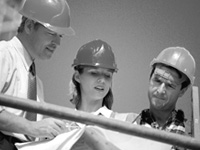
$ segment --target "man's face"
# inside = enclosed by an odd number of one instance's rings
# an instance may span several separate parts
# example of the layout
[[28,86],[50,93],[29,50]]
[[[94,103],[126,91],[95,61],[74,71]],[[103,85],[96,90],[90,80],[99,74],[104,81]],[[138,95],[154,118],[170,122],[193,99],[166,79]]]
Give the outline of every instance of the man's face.
[[177,72],[173,69],[171,69],[165,66],[159,65],[157,65],[153,74],[152,73],[152,77],[150,78],[148,94],[149,99],[150,103],[150,108],[153,109],[166,111],[174,109],[177,101],[180,96],[182,96],[185,91],[182,89],[181,91],[181,83],[185,80],[185,76],[181,78]]
[[62,36],[48,29],[41,25],[39,25],[38,28],[34,28],[30,33],[31,39],[29,42],[31,43],[29,44],[31,48],[30,53],[33,58],[46,59],[52,58],[51,57],[52,55],[56,49],[59,44],[60,46],[60,41]]

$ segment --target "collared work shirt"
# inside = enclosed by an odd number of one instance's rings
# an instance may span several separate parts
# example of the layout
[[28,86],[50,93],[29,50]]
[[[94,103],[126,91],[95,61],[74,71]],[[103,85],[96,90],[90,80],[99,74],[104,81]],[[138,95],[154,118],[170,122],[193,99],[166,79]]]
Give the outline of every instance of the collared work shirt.
[[[4,41],[0,42],[0,92],[4,94],[27,99],[28,82],[28,78],[29,68],[32,62],[32,61],[28,53],[25,49],[22,44],[17,37],[13,37],[10,41]],[[38,76],[36,77],[37,81],[37,101],[39,102],[43,102],[44,97],[43,90],[43,86],[41,81]],[[21,117],[25,117],[25,111],[17,109],[7,107],[3,106],[0,106],[0,111],[6,110],[7,111]],[[2,132],[5,134],[11,135],[17,137],[22,140],[26,140],[26,139],[23,135],[14,133],[6,132]],[[43,116],[38,114],[37,116],[37,120],[41,120]]]
[[[168,119],[163,127],[159,126],[159,125],[156,121],[154,117],[150,112],[150,109],[144,109],[141,113],[135,120],[134,122],[136,122],[138,124],[151,128],[162,130],[169,132],[175,133],[177,134],[186,135],[185,131],[185,127],[184,122],[185,122],[184,113],[182,110],[177,110],[179,111],[173,110],[171,114],[171,115]],[[178,147],[176,146],[172,146],[171,150],[182,150],[186,148],[184,148]]]

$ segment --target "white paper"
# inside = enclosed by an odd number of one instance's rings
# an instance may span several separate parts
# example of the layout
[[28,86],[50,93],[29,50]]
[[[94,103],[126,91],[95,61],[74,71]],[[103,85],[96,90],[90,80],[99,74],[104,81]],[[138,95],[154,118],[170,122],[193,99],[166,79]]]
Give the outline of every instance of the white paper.
[[77,141],[82,135],[84,133],[85,127],[78,129],[76,129],[72,130],[72,131],[61,134],[54,138],[55,139],[49,140],[35,142],[19,143],[14,144],[17,146],[18,150],[70,150],[71,148]]
[[[110,130],[108,130],[95,126],[83,126],[83,127],[79,129],[75,129],[69,132],[58,135],[57,137],[52,140],[35,142],[23,143],[17,143],[16,145],[18,149],[19,150],[70,150],[74,144],[78,141],[83,134],[86,128],[94,130],[101,134],[107,141],[112,143],[113,144],[118,148],[121,150],[134,150],[132,149],[139,150],[170,150],[172,146],[167,144],[148,139],[142,138],[136,136],[125,134],[118,132]],[[82,144],[77,147],[78,149],[83,148],[85,149],[84,143],[80,143]],[[88,149],[90,149],[89,146]]]
[[86,128],[96,128],[94,129],[98,130],[103,133],[103,134],[108,141],[112,143],[117,147],[122,150],[134,150],[132,149],[139,150],[170,150],[172,146],[168,144],[163,143],[152,140],[147,139],[138,137],[136,136],[125,134],[118,132],[113,131],[104,129],[96,126],[89,126]]

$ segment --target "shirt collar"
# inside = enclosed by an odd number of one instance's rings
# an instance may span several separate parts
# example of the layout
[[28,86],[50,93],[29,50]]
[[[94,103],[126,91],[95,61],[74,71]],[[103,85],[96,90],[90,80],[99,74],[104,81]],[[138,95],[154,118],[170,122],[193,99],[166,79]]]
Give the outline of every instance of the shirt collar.
[[[101,115],[105,117],[110,118],[111,115],[113,111],[109,110],[106,106],[104,106],[100,108],[96,111],[91,113],[92,114],[97,115]],[[75,110],[77,110],[76,108]]]
[[[104,106],[100,108],[96,111],[91,113],[92,114],[97,115],[101,115],[107,118],[111,118],[110,117],[112,113],[111,109],[110,111],[106,106]],[[85,127],[85,124],[84,124],[77,122],[76,124],[80,127]],[[77,110],[76,108],[75,110]]]
[[110,117],[112,113],[112,111],[110,110],[105,106],[102,107],[97,110],[97,111],[92,113],[92,114],[97,115],[101,115],[107,118],[111,118]]

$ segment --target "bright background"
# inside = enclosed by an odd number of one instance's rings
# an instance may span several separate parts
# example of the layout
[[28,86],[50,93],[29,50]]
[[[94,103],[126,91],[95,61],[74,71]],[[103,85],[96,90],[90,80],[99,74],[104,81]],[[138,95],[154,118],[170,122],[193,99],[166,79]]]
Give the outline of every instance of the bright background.
[[[72,108],[74,107],[69,101],[68,88],[68,84],[71,79],[73,72],[71,65],[76,53],[80,46],[94,39],[101,39],[109,43],[112,47],[115,54],[119,70],[117,74],[114,74],[113,83],[114,103],[113,110],[120,112],[134,112],[139,113],[142,109],[147,108],[149,103],[147,95],[148,83],[150,69],[149,65],[152,59],[158,55],[160,51],[167,47],[174,46],[182,46],[189,50],[196,60],[197,68],[195,86],[200,86],[200,70],[199,66],[200,62],[199,58],[200,54],[200,0],[67,0],[71,9],[71,25],[76,32],[75,36],[64,37],[60,47],[59,47],[50,61],[37,61],[37,71],[44,84],[46,100],[47,102]],[[187,126],[190,124],[191,110],[191,89],[189,89],[185,96],[178,101],[178,108],[182,108],[185,112],[188,119]]]

